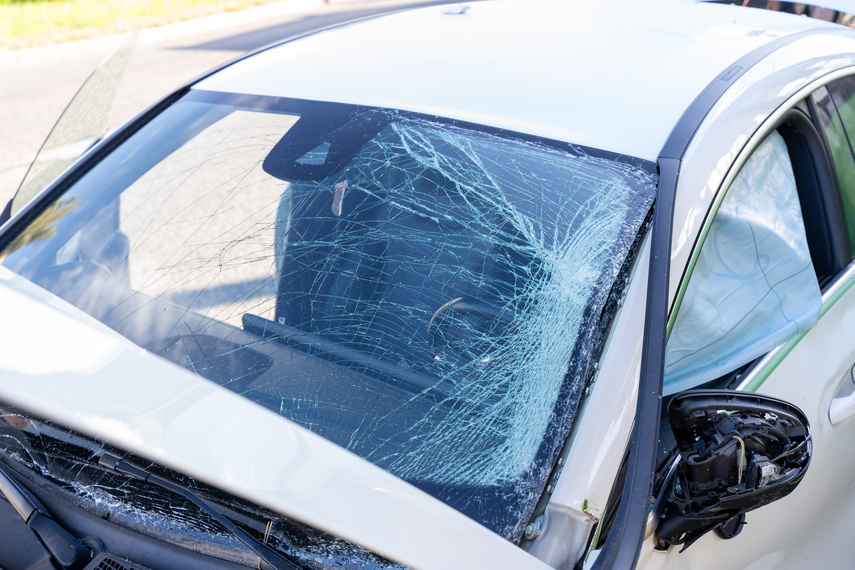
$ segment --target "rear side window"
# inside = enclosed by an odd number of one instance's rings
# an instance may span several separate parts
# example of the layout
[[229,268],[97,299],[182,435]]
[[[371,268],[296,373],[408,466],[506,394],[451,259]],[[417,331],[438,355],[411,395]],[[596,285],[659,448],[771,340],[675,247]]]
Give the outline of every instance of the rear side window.
[[817,90],[814,96],[820,112],[820,118],[827,142],[832,156],[840,190],[843,209],[848,227],[850,247],[855,252],[855,161],[852,150],[851,137],[855,132],[855,77],[848,77],[830,84],[826,89]]
[[728,190],[707,233],[693,267],[666,348],[664,394],[672,394],[718,378],[748,363],[816,323],[821,305],[821,295],[810,253],[792,165],[784,138],[773,131],[750,157]]

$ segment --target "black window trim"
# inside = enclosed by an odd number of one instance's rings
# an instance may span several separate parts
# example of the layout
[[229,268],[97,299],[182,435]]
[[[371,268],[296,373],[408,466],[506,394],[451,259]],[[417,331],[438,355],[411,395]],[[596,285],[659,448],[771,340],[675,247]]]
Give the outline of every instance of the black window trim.
[[848,229],[842,214],[842,203],[838,184],[827,144],[816,122],[818,115],[815,103],[811,95],[803,104],[795,106],[782,117],[776,129],[784,139],[787,146],[795,177],[811,255],[820,285],[823,290],[847,265],[851,257]]

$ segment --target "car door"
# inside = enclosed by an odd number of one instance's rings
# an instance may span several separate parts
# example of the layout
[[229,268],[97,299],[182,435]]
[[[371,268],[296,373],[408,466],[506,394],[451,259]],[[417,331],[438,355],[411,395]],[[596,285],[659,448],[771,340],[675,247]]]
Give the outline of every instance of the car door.
[[[855,375],[855,266],[851,262],[855,248],[855,162],[843,117],[855,128],[855,80],[843,79],[819,90],[785,114],[770,130],[754,138],[759,141],[747,159],[737,166],[738,174],[724,187],[703,230],[680,290],[669,328],[663,393],[665,405],[673,394],[696,387],[734,388],[776,397],[798,406],[806,413],[813,433],[813,456],[805,478],[790,495],[750,513],[736,536],[726,540],[711,531],[684,550],[648,539],[641,554],[640,567],[689,568],[709,567],[762,568],[848,567],[851,563],[850,531],[855,520],[855,496],[851,474],[855,471],[855,394]],[[663,417],[663,433],[669,429]]]

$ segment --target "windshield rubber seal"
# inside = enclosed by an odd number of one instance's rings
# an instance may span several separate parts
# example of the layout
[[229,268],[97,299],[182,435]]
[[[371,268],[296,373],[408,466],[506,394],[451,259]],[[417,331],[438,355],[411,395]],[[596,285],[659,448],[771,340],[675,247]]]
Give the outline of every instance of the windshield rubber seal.
[[705,118],[728,89],[752,67],[782,47],[808,36],[829,31],[824,28],[814,28],[780,37],[744,55],[706,86],[685,111],[669,136],[658,158],[660,181],[655,203],[651,239],[651,250],[639,389],[634,426],[628,444],[629,451],[627,470],[615,519],[603,547],[593,564],[592,570],[635,568],[643,543],[649,510],[658,442],[666,331],[669,312],[669,295],[670,261],[674,207],[681,165],[687,149]]

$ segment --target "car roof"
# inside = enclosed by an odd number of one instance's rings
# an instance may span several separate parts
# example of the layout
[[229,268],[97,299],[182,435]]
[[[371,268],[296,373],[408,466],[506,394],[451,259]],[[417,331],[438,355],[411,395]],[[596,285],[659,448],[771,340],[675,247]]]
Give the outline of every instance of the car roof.
[[571,2],[564,0],[491,0],[471,3],[465,11],[436,6],[406,11],[317,33],[280,45],[243,60],[201,81],[194,88],[398,108],[498,127],[655,161],[677,120],[702,89],[742,56],[778,38],[812,28],[838,28],[823,21],[733,6],[674,0]]

